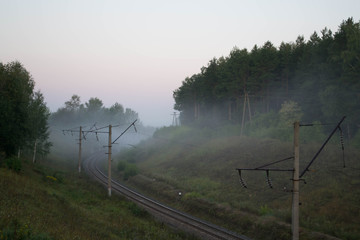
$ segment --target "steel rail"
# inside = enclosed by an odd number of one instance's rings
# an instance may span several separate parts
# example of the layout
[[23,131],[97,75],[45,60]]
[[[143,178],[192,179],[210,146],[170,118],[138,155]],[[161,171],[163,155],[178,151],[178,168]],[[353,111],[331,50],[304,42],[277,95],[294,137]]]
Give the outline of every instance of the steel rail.
[[[112,179],[113,186],[113,190],[125,196],[132,201],[144,207],[156,215],[160,215],[173,223],[171,224],[177,227],[182,227],[183,230],[189,228],[195,229],[199,236],[205,239],[240,240],[250,240],[250,238],[233,232],[221,227],[204,221],[169,207],[154,200],[144,196],[137,192],[113,180]],[[107,187],[107,177],[99,168],[97,164],[99,160],[96,156],[92,156],[85,161],[84,162],[85,167],[84,169],[90,174],[98,181]]]

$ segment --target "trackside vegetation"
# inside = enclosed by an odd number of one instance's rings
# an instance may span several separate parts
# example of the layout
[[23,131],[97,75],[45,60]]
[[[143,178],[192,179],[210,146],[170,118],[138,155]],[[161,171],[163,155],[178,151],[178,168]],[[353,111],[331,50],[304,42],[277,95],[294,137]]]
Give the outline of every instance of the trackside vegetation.
[[34,165],[27,159],[22,159],[23,169],[18,172],[9,169],[4,165],[0,165],[0,239],[7,240],[20,240],[27,239],[36,240],[77,239],[159,239],[195,239],[195,238],[169,228],[157,221],[143,209],[122,197],[115,194],[109,199],[104,188],[84,174],[79,175],[73,165],[67,161],[53,156],[50,156]]
[[[267,185],[265,172],[243,172],[242,176],[248,188],[242,188],[236,168],[253,168],[291,156],[293,152],[293,141],[247,135],[239,136],[240,129],[231,125],[214,129],[206,128],[194,128],[186,126],[162,128],[156,131],[152,139],[146,140],[134,148],[125,151],[117,157],[120,165],[124,165],[123,161],[138,165],[138,175],[129,178],[126,183],[151,196],[172,206],[213,222],[254,239],[291,239],[291,173],[270,172],[273,190]],[[341,146],[337,135],[326,147],[305,175],[300,187],[300,215],[301,239],[360,239],[360,227],[358,219],[360,208],[359,150],[353,147],[351,142],[345,142],[345,159],[346,165],[344,169]],[[315,140],[305,141],[305,137],[315,134],[319,138],[327,135],[325,131],[315,129],[322,126],[315,125],[311,134],[306,128],[299,129],[303,139],[300,145],[300,161],[302,170],[323,143]],[[289,160],[273,166],[279,168],[292,168],[293,162]],[[122,174],[118,172],[116,175],[121,178]]]

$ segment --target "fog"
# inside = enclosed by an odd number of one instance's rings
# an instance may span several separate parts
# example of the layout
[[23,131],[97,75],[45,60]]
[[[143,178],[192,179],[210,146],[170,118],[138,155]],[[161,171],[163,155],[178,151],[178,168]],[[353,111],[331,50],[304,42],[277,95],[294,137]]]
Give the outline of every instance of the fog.
[[[59,109],[56,114],[52,114],[49,121],[50,139],[53,145],[51,151],[53,154],[62,156],[66,159],[73,159],[77,162],[79,149],[80,129],[81,125],[81,139],[82,157],[85,158],[90,155],[99,152],[107,153],[109,142],[109,125],[112,126],[111,131],[112,153],[115,154],[126,148],[132,148],[140,142],[152,136],[155,130],[153,127],[145,127],[133,112],[129,111],[123,115],[123,118],[119,118],[119,114],[106,116],[106,109],[102,109],[91,113],[84,111],[63,111]],[[129,118],[129,113],[134,114]],[[104,154],[104,159],[106,158]]]

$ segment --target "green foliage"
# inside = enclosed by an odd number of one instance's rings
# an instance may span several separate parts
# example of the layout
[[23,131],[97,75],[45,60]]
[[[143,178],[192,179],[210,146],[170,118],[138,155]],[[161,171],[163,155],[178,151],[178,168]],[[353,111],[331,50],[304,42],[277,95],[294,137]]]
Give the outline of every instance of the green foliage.
[[284,126],[288,127],[292,126],[294,122],[299,121],[301,121],[303,114],[300,107],[299,106],[296,102],[292,101],[286,101],[281,105],[281,109],[279,110],[280,120],[284,125]]
[[48,136],[47,120],[49,115],[49,111],[40,92],[34,92],[34,81],[29,73],[19,62],[12,62],[4,65],[0,62],[0,140],[0,151],[4,151],[8,157],[15,154],[18,149],[26,149],[33,145],[34,141],[39,141],[39,149],[44,151],[45,154],[48,149],[44,150],[43,146],[49,147],[49,143],[47,142]]
[[[262,114],[268,114],[272,111],[280,114],[279,121],[286,124],[292,124],[294,120],[329,122],[333,122],[343,116],[347,116],[347,120],[351,133],[358,131],[360,118],[360,84],[359,80],[360,64],[359,54],[360,50],[359,40],[360,32],[360,23],[350,18],[341,23],[337,32],[333,33],[325,27],[320,34],[314,32],[307,42],[302,35],[290,43],[282,43],[277,49],[269,40],[261,46],[255,45],[252,50],[234,48],[227,57],[211,59],[207,65],[201,68],[201,72],[185,79],[180,87],[174,91],[175,109],[181,112],[180,117],[183,125],[203,126],[210,127],[231,124],[237,125],[242,123],[243,119],[248,123],[253,122],[249,116],[255,117]],[[282,139],[288,139],[287,133],[283,133]],[[259,130],[254,135],[259,136],[263,135]],[[270,127],[279,127],[272,123]],[[273,130],[268,133],[273,135]]]
[[52,240],[53,238],[44,233],[36,234],[33,231],[29,226],[28,224],[22,224],[16,219],[14,220],[13,220],[10,226],[0,230],[0,239],[3,240]]
[[91,97],[85,105],[81,103],[80,96],[74,94],[69,100],[65,102],[64,107],[60,108],[54,113],[52,113],[50,117],[50,121],[51,125],[55,126],[56,125],[73,127],[75,125],[81,125],[85,123],[89,123],[93,124],[95,122],[98,124],[108,124],[112,122],[116,122],[116,124],[127,124],[137,119],[138,119],[138,114],[133,110],[128,108],[124,109],[123,105],[116,103],[109,108],[103,106],[103,101],[96,97]]
[[327,134],[325,134],[324,126],[321,125],[321,122],[317,121],[313,121],[315,122],[312,122],[313,126],[307,127],[302,127],[300,130],[300,142],[303,143],[320,142],[324,142],[327,137]]
[[261,138],[267,138],[278,139],[284,141],[291,141],[293,136],[292,126],[280,120],[281,115],[272,111],[264,114],[258,114],[254,117],[252,122],[247,124],[245,130],[245,134],[252,137]]
[[124,170],[124,174],[123,178],[124,180],[128,180],[129,178],[134,176],[138,174],[138,170],[135,164],[129,164],[131,163],[127,164]]
[[[247,135],[272,129],[277,139],[280,134],[288,141],[283,141],[267,138],[257,138],[246,136],[241,136],[237,133],[227,134],[229,126],[220,127],[215,129],[182,127],[184,131],[174,127],[160,129],[153,139],[147,141],[138,146],[133,154],[140,173],[128,182],[156,199],[160,199],[173,206],[181,208],[197,216],[210,218],[212,223],[221,222],[227,227],[232,226],[233,230],[255,239],[289,239],[291,218],[291,172],[270,172],[273,190],[267,186],[265,172],[243,171],[241,176],[247,184],[247,189],[241,188],[236,168],[255,168],[293,155],[293,127],[283,128],[283,132],[279,132],[279,114],[271,112],[267,114],[258,114],[247,128]],[[360,235],[358,222],[360,197],[358,172],[360,152],[345,145],[346,168],[342,168],[342,152],[337,141],[327,145],[304,177],[307,183],[300,186],[302,203],[300,218],[302,228],[301,239],[329,239],[324,234],[311,232],[317,231],[343,239],[357,239]],[[301,128],[300,165],[301,171],[315,154],[327,136],[328,129],[319,122],[313,122],[314,126]],[[293,167],[293,161],[290,159],[269,167],[288,169]],[[180,190],[183,194],[182,198],[177,197]],[[261,131],[255,132],[264,125]]]
[[120,171],[120,172],[125,170],[127,163],[124,161],[119,161],[117,165],[117,170]]
[[22,163],[20,158],[13,156],[14,157],[10,157],[5,160],[6,164],[6,166],[10,169],[14,170],[16,172],[20,172],[22,168]]
[[134,176],[138,174],[138,169],[136,165],[137,164],[132,163],[122,160],[117,163],[117,171],[123,173],[123,178],[124,180],[128,180],[129,178]]
[[201,197],[200,193],[196,192],[189,192],[185,194],[183,199],[185,200],[196,199],[200,199]]
[[266,205],[261,206],[259,210],[259,213],[261,216],[270,215],[273,213],[272,209],[270,208],[265,204]]
[[[194,239],[183,234],[174,231],[160,223],[153,220],[146,211],[120,196],[115,194],[109,199],[104,188],[84,175],[74,174],[73,165],[66,165],[61,157],[58,162],[51,158],[46,161],[46,165],[29,165],[25,160],[22,174],[17,174],[4,168],[0,168],[0,239],[31,240],[72,239],[158,239]],[[58,184],[61,175],[64,183]],[[51,179],[56,177],[56,181]]]
[[143,218],[145,217],[149,217],[149,213],[145,210],[134,203],[132,202],[131,201],[128,205],[128,209],[131,211],[134,216]]
[[85,103],[85,105],[88,111],[91,112],[95,112],[100,111],[103,106],[103,104],[101,100],[95,97],[96,98],[90,98],[88,102]]
[[81,103],[80,96],[74,94],[71,98],[70,100],[65,102],[65,108],[69,111],[75,111],[79,109],[81,105]]

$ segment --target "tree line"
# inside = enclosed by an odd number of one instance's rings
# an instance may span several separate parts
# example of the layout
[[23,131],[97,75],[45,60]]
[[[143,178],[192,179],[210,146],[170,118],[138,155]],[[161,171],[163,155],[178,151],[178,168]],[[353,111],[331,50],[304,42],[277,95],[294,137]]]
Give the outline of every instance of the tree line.
[[[53,130],[57,127],[65,128],[97,123],[98,125],[111,123],[118,124],[127,124],[138,118],[138,113],[129,108],[124,108],[120,103],[115,103],[109,108],[104,107],[102,100],[96,97],[90,98],[85,104],[81,103],[80,96],[75,94],[61,107],[55,112],[51,113],[46,105],[42,92],[34,90],[35,82],[30,74],[23,66],[20,62],[16,61],[5,64],[0,63],[0,164],[5,159],[8,166],[12,169],[16,165],[21,165],[20,160],[14,156],[21,154],[19,152],[24,152],[28,155],[33,155],[33,162],[36,155],[44,156],[50,152],[51,143],[49,126],[54,127]],[[22,166],[16,166],[18,170]],[[138,122],[142,128],[141,122]]]
[[106,124],[112,123],[117,124],[126,124],[138,119],[138,113],[133,110],[129,108],[125,108],[117,102],[108,108],[104,106],[102,100],[96,97],[91,97],[85,104],[81,103],[81,98],[75,93],[69,100],[65,102],[63,107],[59,108],[56,112],[52,113],[50,119],[50,124],[53,126],[59,125],[65,127],[71,127],[78,126],[86,124],[92,124],[96,123],[100,126]]
[[5,64],[0,63],[0,155],[0,159],[10,157],[17,154],[21,151],[25,150],[34,150],[34,155],[38,153],[43,154],[48,154],[51,144],[48,140],[49,135],[48,126],[48,120],[50,112],[46,105],[43,95],[40,91],[34,91],[35,83],[29,72],[25,69],[21,63],[16,61]]
[[[317,121],[324,123],[335,121],[346,115],[350,135],[358,130],[360,117],[360,22],[354,22],[353,18],[349,18],[341,23],[336,33],[324,28],[319,34],[315,31],[307,42],[302,35],[296,38],[295,42],[283,43],[277,48],[269,40],[262,46],[255,45],[251,50],[235,48],[231,50],[229,56],[211,59],[206,67],[202,67],[200,72],[186,78],[180,87],[173,92],[175,102],[174,109],[180,111],[180,117],[182,124],[188,125],[195,124],[210,126],[221,124],[245,124],[267,116],[281,120],[280,116],[291,115],[302,118],[297,120],[310,122]],[[276,120],[274,124],[278,124]]]

